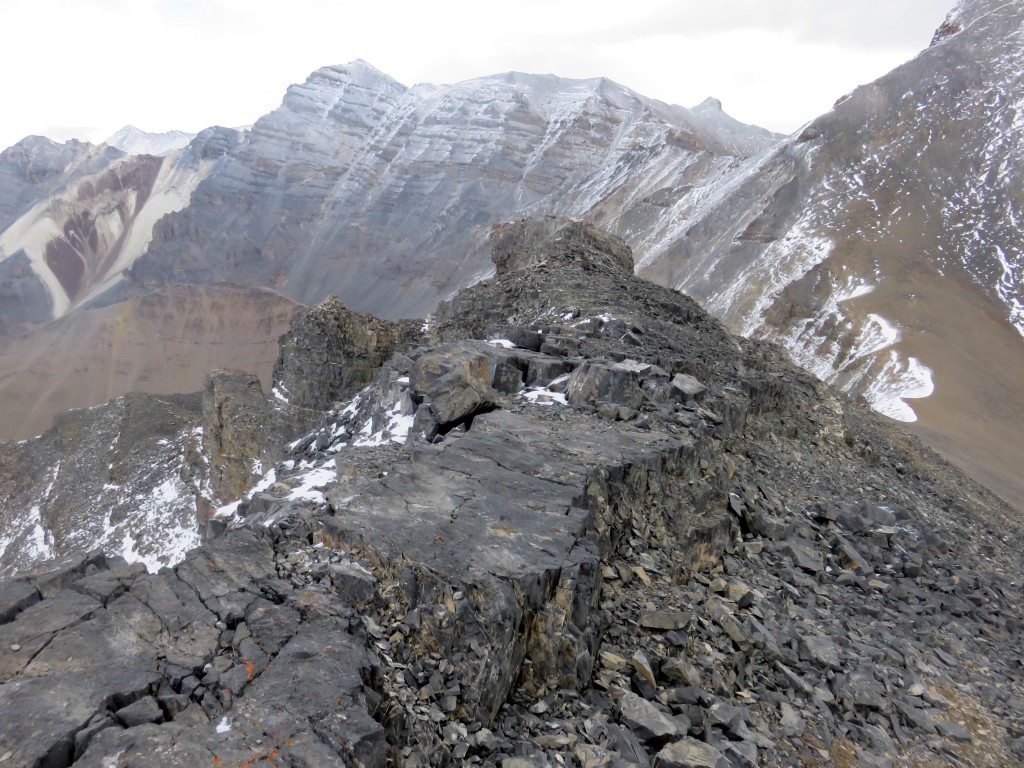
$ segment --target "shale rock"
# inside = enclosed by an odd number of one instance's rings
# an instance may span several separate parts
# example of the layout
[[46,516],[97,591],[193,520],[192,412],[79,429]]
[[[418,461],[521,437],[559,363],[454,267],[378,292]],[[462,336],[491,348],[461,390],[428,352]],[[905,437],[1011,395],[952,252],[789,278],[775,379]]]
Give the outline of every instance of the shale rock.
[[631,249],[619,238],[571,219],[544,216],[522,219],[495,227],[490,236],[493,262],[499,275],[540,266],[557,266],[557,262],[576,262],[589,267],[600,267],[633,273],[633,258]]
[[[0,711],[25,714],[0,720],[0,751],[16,764],[138,764],[279,762],[296,765],[656,765],[741,766],[940,764],[1018,765],[1024,709],[1020,663],[1020,541],[997,501],[880,419],[800,372],[769,344],[736,340],[688,300],[603,263],[572,258],[505,272],[454,297],[431,321],[429,346],[409,347],[385,359],[370,384],[330,409],[222,523],[224,533],[158,574],[141,574],[116,557],[79,557],[39,569],[0,588],[7,623],[0,624]],[[629,369],[617,388],[636,413],[629,421],[602,417],[607,401],[573,403],[565,396],[575,371]],[[693,375],[707,390],[693,399],[666,396],[677,374]],[[859,451],[853,432],[873,450]]]
[[273,396],[278,415],[278,434],[283,438],[301,434],[316,424],[325,410],[372,381],[381,367],[395,352],[412,345],[420,334],[418,321],[388,321],[350,310],[339,299],[331,297],[311,308],[296,311],[290,330],[281,339],[278,361],[275,366]]
[[215,498],[226,500],[238,498],[246,494],[261,474],[262,461],[267,459],[265,452],[266,437],[265,433],[269,412],[259,379],[254,375],[236,371],[219,370],[210,373],[203,394],[203,452],[209,459],[210,484]]

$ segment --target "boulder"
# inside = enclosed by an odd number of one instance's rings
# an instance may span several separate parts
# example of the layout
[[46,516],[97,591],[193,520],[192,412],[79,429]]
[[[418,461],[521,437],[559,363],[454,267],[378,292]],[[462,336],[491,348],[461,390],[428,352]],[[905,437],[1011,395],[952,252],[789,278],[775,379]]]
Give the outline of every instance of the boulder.
[[496,370],[506,370],[495,365],[491,356],[478,349],[457,345],[445,345],[429,352],[416,361],[410,380],[412,390],[429,404],[430,411],[442,432],[482,411],[489,409],[496,404],[499,394],[491,384]]
[[730,764],[723,754],[709,744],[687,737],[665,747],[658,752],[654,762],[655,768],[725,768]]
[[643,403],[643,392],[640,386],[640,372],[635,364],[624,363],[585,362],[572,373],[567,386],[566,397],[570,403],[593,405],[600,403],[607,403],[637,409]]

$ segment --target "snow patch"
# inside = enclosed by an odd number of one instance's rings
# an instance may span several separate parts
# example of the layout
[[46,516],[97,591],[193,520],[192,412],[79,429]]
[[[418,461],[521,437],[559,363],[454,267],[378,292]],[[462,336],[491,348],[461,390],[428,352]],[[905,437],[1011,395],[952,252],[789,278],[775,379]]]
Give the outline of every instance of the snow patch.
[[36,560],[46,560],[54,557],[54,542],[52,533],[43,527],[40,507],[34,504],[29,511],[27,534],[24,544],[26,554]]
[[555,404],[568,405],[566,397],[563,393],[556,392],[546,387],[529,387],[521,392],[520,396],[524,399],[532,403],[539,405],[555,405]]
[[401,413],[403,409],[401,393],[386,413],[389,422],[383,429],[373,432],[373,418],[368,419],[359,432],[357,438],[353,444],[356,447],[369,447],[378,446],[390,441],[401,444],[405,443],[414,422],[414,415]]
[[314,468],[296,478],[298,485],[291,490],[286,499],[297,501],[310,501],[316,503],[324,503],[326,499],[322,489],[329,484],[337,480],[337,472],[333,459],[322,465]]
[[867,400],[875,410],[896,420],[904,422],[914,422],[918,420],[917,414],[905,400],[929,397],[934,391],[932,370],[912,356],[904,364],[897,352],[893,350],[881,373],[876,376],[864,395]]

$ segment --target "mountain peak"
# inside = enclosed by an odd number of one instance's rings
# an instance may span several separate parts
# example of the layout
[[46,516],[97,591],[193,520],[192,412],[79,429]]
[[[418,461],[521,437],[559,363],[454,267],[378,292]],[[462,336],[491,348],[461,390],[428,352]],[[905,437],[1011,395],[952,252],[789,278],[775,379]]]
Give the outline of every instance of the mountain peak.
[[311,80],[318,78],[324,78],[335,81],[358,83],[368,85],[385,85],[389,87],[397,86],[402,89],[406,88],[392,77],[364,60],[358,58],[346,63],[326,66],[316,70],[307,79],[307,83]]
[[693,107],[693,111],[698,112],[723,112],[723,106],[721,101],[714,97],[708,97],[697,106]]
[[160,133],[149,133],[129,124],[123,127],[107,139],[104,143],[129,154],[140,155],[166,156],[173,153],[189,144],[196,134],[174,130]]

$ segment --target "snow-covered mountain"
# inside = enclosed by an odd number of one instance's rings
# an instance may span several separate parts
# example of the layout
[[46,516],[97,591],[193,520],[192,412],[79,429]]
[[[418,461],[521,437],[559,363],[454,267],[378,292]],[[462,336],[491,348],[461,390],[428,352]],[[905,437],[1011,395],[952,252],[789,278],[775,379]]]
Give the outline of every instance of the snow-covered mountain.
[[159,133],[149,133],[130,125],[126,125],[103,142],[128,154],[139,155],[143,154],[161,157],[172,154],[185,148],[197,135],[176,130]]
[[[86,406],[132,390],[187,391],[202,385],[195,366],[170,365],[164,377],[154,373],[153,357],[183,346],[202,362],[232,350],[222,363],[269,376],[284,308],[291,299],[310,304],[335,293],[351,306],[388,317],[421,316],[462,285],[474,282],[492,269],[484,241],[492,224],[534,210],[584,214],[600,202],[662,210],[642,198],[669,184],[695,191],[779,137],[732,120],[712,100],[691,111],[658,103],[608,81],[507,74],[446,86],[404,86],[359,60],[343,67],[327,67],[288,91],[280,108],[261,119],[246,133],[209,128],[183,149],[164,157],[124,154],[110,147],[46,145],[54,173],[35,172],[24,148],[4,153],[17,172],[5,188],[0,175],[0,213],[7,198],[12,220],[0,234],[0,365],[11,408],[0,407],[0,435],[22,438],[40,432],[59,409]],[[225,283],[286,294],[272,309],[275,322],[251,324],[253,333],[221,330],[254,313],[238,304],[235,290],[219,305],[180,286]],[[132,325],[133,348],[125,347],[123,328],[154,305],[167,308],[164,322],[143,323],[151,339]],[[33,352],[52,346],[57,338],[75,362]],[[154,291],[163,293],[138,309],[132,305]],[[16,404],[33,391],[40,394],[28,408]],[[72,350],[90,350],[87,360]],[[160,329],[179,329],[170,338]]]
[[131,268],[136,280],[251,283],[273,286],[302,303],[312,303],[334,293],[354,308],[389,317],[420,317],[459,287],[479,279],[491,269],[486,249],[479,247],[493,223],[530,212],[544,211],[577,216],[593,212],[599,205],[659,207],[641,200],[668,186],[682,198],[719,179],[746,158],[779,140],[773,133],[737,123],[710,103],[692,111],[655,102],[605,79],[569,80],[558,77],[509,73],[446,86],[404,86],[362,61],[316,71],[305,83],[290,88],[280,108],[257,121],[244,142],[217,171],[197,187],[191,206],[159,224],[152,247]]

